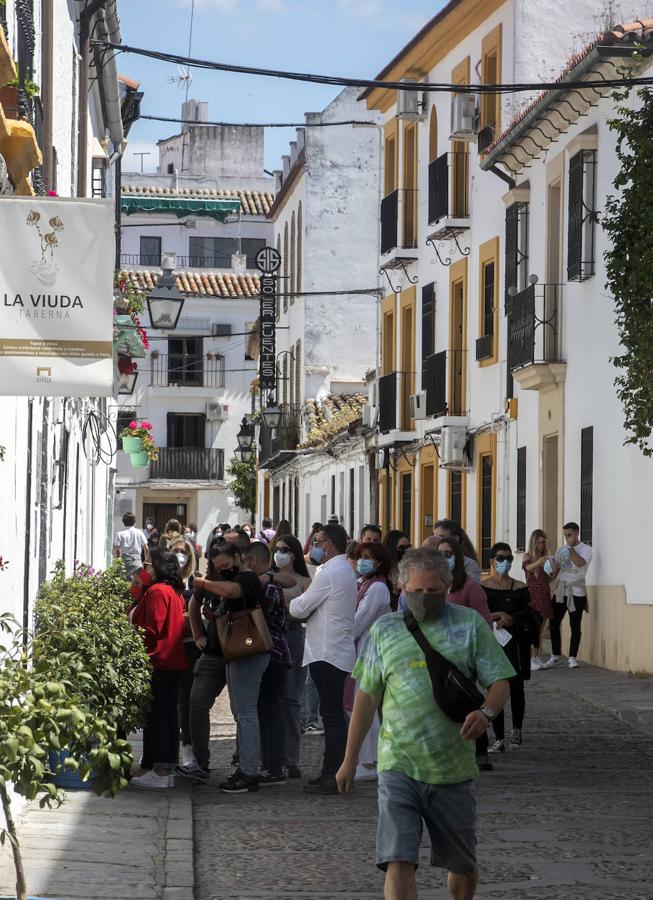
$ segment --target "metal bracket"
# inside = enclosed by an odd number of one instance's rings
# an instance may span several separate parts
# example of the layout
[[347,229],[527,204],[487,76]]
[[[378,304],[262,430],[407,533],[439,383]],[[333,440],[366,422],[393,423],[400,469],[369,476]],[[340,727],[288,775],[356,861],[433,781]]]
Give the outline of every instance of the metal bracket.
[[435,451],[437,458],[441,459],[439,452],[439,446],[435,441],[431,433],[426,432],[424,435],[424,439],[429,441],[432,445]]
[[[416,285],[419,279],[418,276],[411,277],[403,260],[398,259],[397,262],[408,282],[412,285]],[[389,287],[393,293],[398,294],[402,293],[402,288],[400,287],[395,288],[386,268],[380,268],[379,274],[383,273],[387,279]]]
[[[449,267],[452,263],[450,255],[446,260],[442,258],[438,249],[435,239],[431,238],[426,240],[426,246],[432,245],[439,262],[445,267]],[[443,243],[440,240],[439,243]]]
[[[417,463],[416,452],[412,450],[414,458],[412,463],[411,462],[403,446],[399,445],[401,446],[395,447],[395,455],[398,451],[412,468],[415,468]],[[397,470],[395,467],[395,473]]]

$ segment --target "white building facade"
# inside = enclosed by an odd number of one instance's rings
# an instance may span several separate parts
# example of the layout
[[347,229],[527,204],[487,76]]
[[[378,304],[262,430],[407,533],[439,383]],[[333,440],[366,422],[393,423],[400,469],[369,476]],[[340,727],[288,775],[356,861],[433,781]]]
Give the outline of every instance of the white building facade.
[[[306,127],[298,130],[289,155],[283,158],[282,184],[269,216],[274,223],[274,242],[284,261],[280,270],[276,342],[277,354],[277,389],[274,397],[284,414],[274,441],[262,425],[258,485],[260,515],[289,519],[297,535],[304,535],[314,521],[324,521],[334,512],[351,532],[368,520],[375,499],[370,489],[369,462],[361,411],[367,402],[368,379],[375,370],[378,303],[378,182],[381,141],[379,117],[357,103],[354,89],[345,89],[323,112],[306,114]],[[356,125],[330,125],[355,119]]]
[[[272,225],[266,217],[274,201],[274,179],[262,175],[263,131],[257,128],[256,156],[262,163],[257,175],[252,174],[251,161],[242,155],[242,136],[238,129],[229,135],[211,135],[211,126],[198,125],[204,145],[221,154],[208,164],[206,154],[192,154],[199,141],[188,132],[159,143],[162,175],[123,175],[121,264],[125,276],[132,284],[148,292],[154,289],[161,270],[162,254],[175,253],[177,286],[186,301],[175,330],[150,332],[151,350],[140,365],[133,395],[120,397],[120,424],[134,418],[151,422],[160,458],[145,469],[133,469],[126,454],[119,453],[115,513],[116,528],[125,511],[135,512],[138,523],[152,516],[160,529],[170,517],[197,524],[201,543],[218,522],[247,522],[253,511],[237,509],[230,487],[229,469],[243,417],[253,415],[251,387],[256,374],[255,347],[259,309],[259,285],[255,254],[272,240]],[[183,168],[191,174],[167,173],[168,150],[186,141],[191,153]],[[206,118],[205,104],[191,100],[184,108],[191,107]]]
[[[606,148],[596,155],[596,210],[601,209],[616,169],[614,142],[605,123],[611,107],[604,94],[589,88],[564,97],[559,92],[529,102],[527,152],[512,158],[513,122],[520,122],[518,100],[495,94],[421,93],[420,83],[486,84],[535,83],[555,77],[596,79],[613,70],[597,48],[596,3],[579,3],[562,19],[543,5],[502,2],[474,3],[461,0],[449,3],[378,76],[384,80],[417,80],[416,90],[398,100],[397,92],[377,88],[365,91],[362,98],[385,117],[380,265],[387,275],[380,334],[381,374],[377,389],[378,446],[382,454],[380,505],[382,526],[402,528],[415,544],[425,540],[437,518],[452,517],[467,530],[487,571],[491,544],[507,540],[518,554],[513,573],[518,578],[520,556],[534,527],[544,527],[553,545],[561,542],[562,523],[575,519],[596,548],[589,577],[591,614],[585,622],[584,657],[615,668],[652,669],[636,628],[651,611],[639,574],[615,572],[623,553],[606,534],[618,488],[609,489],[598,499],[599,484],[613,483],[615,467],[650,485],[650,464],[625,447],[609,358],[619,350],[609,302],[590,314],[581,304],[601,299],[605,277],[601,254],[606,247],[597,225],[594,274],[578,284],[569,273],[569,169],[572,157],[601,140]],[[623,494],[614,509],[638,509],[639,493]],[[619,56],[623,44],[619,35],[600,39]],[[552,95],[555,100],[549,127],[540,120]],[[609,444],[597,435],[610,428]]]
[[[2,610],[11,611],[22,625],[31,626],[34,600],[40,583],[51,574],[57,560],[63,560],[69,574],[77,560],[102,569],[111,558],[112,501],[114,488],[115,444],[111,436],[111,403],[105,399],[7,396],[0,398],[0,446],[3,450],[0,466],[0,554],[6,567],[1,576],[3,593]],[[112,196],[114,164],[126,146],[127,112],[137,88],[120,82],[113,64],[107,62],[100,76],[91,60],[90,87],[80,81],[80,20],[83,2],[46,4],[37,1],[27,4],[3,4],[0,8],[0,85],[18,77],[18,90],[0,92],[0,205],[4,192],[27,197],[52,191],[63,197]],[[120,42],[116,2],[109,2],[86,23],[93,32]],[[21,97],[21,80],[30,82],[29,91]],[[80,126],[86,140],[79,141]],[[106,248],[113,261],[113,247]]]

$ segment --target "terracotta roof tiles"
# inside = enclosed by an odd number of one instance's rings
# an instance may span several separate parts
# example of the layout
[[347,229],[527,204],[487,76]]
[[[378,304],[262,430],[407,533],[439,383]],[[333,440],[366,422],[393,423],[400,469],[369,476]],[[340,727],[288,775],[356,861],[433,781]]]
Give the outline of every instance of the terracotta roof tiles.
[[346,432],[350,425],[361,420],[363,406],[368,403],[368,397],[363,393],[356,394],[331,394],[319,400],[307,400],[304,406],[304,418],[307,435],[306,439],[301,446],[305,448],[317,448],[325,445],[333,438]]
[[266,216],[274,202],[275,197],[274,193],[269,192],[234,190],[199,189],[183,188],[178,190],[155,185],[122,185],[122,196],[136,196],[140,195],[174,197],[190,199],[215,199],[240,199],[242,214],[247,215]]
[[[203,296],[230,299],[247,299],[259,297],[259,279],[255,276],[241,274],[201,273],[189,272],[176,272],[177,287],[181,292],[190,296]],[[143,270],[139,271],[124,272],[120,274],[136,287],[148,291],[153,290],[157,285],[158,273]]]

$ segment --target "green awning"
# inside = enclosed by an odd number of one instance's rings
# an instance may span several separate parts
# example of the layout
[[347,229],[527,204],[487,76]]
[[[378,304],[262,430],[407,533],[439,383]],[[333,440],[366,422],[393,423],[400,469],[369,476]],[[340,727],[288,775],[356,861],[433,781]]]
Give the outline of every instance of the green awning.
[[117,353],[127,355],[133,358],[145,358],[147,353],[137,329],[133,321],[129,315],[117,315],[113,317],[114,333],[114,343]]
[[128,195],[121,198],[121,212],[126,215],[149,213],[174,215],[178,218],[189,216],[207,217],[223,222],[229,214],[238,214],[241,205],[239,199],[210,199],[188,198],[173,196],[145,195]]

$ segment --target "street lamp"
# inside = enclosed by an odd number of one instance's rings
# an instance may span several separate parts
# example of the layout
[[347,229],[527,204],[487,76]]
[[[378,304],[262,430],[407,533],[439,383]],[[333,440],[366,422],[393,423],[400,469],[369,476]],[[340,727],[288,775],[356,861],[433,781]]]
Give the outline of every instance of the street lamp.
[[241,424],[240,430],[237,434],[238,448],[247,450],[251,448],[253,443],[255,430],[253,425],[249,425],[245,417],[243,417]]
[[185,301],[177,289],[175,277],[173,273],[176,265],[176,253],[163,253],[161,261],[162,275],[158,278],[156,288],[148,295],[147,304],[152,328],[162,330],[172,330],[176,328]]
[[134,393],[135,385],[138,375],[138,371],[136,370],[128,374],[120,374],[119,381],[118,394],[123,395],[130,395]]
[[234,450],[234,455],[237,461],[243,463],[247,464],[251,462],[254,456],[254,449],[251,447],[239,447]]
[[276,404],[273,398],[269,397],[267,408],[262,411],[262,417],[267,427],[273,431],[279,427],[281,419],[282,413],[281,409]]

